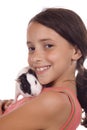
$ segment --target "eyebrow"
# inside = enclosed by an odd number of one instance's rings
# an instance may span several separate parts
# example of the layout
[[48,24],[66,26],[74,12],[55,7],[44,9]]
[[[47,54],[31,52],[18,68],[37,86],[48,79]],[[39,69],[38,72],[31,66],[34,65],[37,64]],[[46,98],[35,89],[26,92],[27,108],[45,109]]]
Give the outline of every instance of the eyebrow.
[[28,41],[26,43],[27,45],[31,43],[32,42]]
[[[43,41],[53,40],[48,38],[42,38],[44,39],[40,39],[39,42],[45,42]],[[28,41],[27,40],[27,45],[32,43],[34,42]]]

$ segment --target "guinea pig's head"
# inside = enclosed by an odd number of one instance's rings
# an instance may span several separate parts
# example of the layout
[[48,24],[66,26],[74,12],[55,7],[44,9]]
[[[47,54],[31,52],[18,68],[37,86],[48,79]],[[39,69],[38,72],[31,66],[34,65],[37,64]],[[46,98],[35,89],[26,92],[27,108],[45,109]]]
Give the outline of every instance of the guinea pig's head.
[[27,76],[25,72],[24,74],[22,74],[18,77],[17,81],[20,85],[20,89],[24,92],[22,93],[25,93],[31,94],[31,85],[29,81],[27,80]]
[[39,82],[35,73],[32,69],[29,69],[26,73],[22,73],[17,79],[17,81],[20,85],[20,90],[21,88],[22,92],[26,94],[26,93],[33,96],[33,95],[37,95],[41,92],[42,88],[41,84]]

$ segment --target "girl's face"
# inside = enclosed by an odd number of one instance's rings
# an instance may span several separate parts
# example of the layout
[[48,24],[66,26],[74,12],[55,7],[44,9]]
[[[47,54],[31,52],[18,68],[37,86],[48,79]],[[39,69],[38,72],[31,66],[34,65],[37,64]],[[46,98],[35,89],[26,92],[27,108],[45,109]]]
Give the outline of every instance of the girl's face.
[[28,62],[31,67],[36,73],[40,83],[43,84],[47,84],[54,81],[55,85],[56,84],[61,81],[65,79],[70,78],[70,75],[73,69],[72,68],[73,55],[75,51],[75,48],[71,45],[70,45],[68,41],[67,41],[52,29],[45,26],[41,24],[35,22],[31,22],[28,27],[27,34],[27,43],[29,51]]

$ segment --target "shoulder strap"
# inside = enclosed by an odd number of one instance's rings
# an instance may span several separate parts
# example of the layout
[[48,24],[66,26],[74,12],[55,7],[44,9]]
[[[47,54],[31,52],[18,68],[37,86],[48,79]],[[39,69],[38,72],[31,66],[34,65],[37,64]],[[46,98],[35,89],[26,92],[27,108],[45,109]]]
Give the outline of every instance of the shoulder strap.
[[[62,93],[66,94],[70,102],[71,106],[71,112],[67,120],[62,127],[61,130],[67,130],[67,129],[71,123],[74,116],[76,112],[74,98],[72,96],[72,92],[71,94],[70,90],[63,90]],[[59,92],[61,92],[60,90]],[[75,96],[75,95],[74,94],[74,96]]]

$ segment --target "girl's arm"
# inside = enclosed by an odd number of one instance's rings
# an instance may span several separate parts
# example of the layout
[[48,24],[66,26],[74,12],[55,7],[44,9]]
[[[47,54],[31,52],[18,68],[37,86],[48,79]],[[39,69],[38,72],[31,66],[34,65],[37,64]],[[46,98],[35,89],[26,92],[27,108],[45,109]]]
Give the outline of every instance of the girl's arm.
[[[60,127],[66,120],[70,112],[70,105],[68,100],[64,95],[56,93],[57,92],[45,92],[36,97],[31,100],[15,110],[6,115],[1,117],[0,120],[0,130],[32,130],[47,129],[51,127],[54,129],[56,124],[57,124],[57,127]],[[68,107],[67,108],[67,109],[64,108]]]

